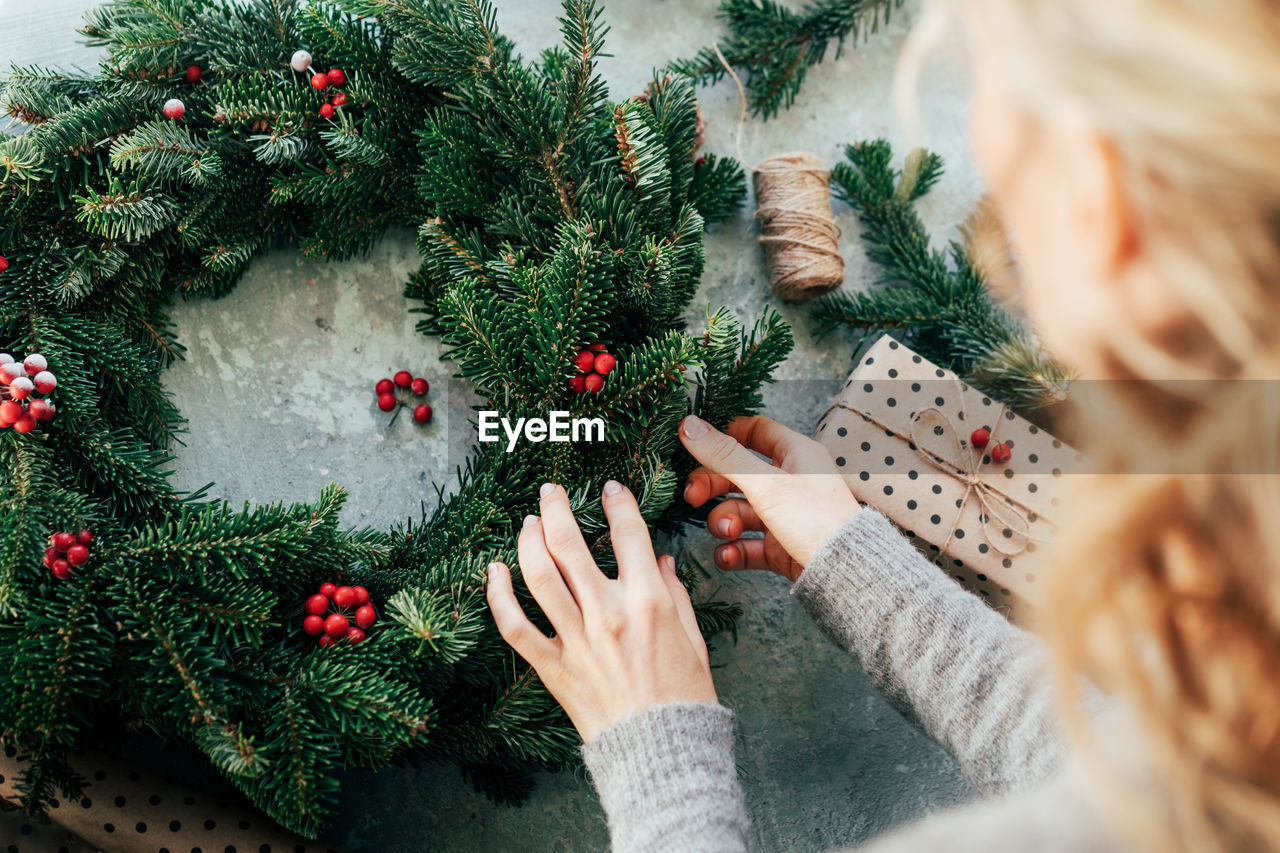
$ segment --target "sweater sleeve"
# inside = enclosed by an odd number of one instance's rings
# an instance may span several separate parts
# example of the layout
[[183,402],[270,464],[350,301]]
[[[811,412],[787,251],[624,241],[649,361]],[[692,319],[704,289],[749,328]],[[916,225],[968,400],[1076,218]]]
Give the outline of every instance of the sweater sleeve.
[[1057,769],[1065,752],[1055,721],[1046,650],[1037,638],[1015,627],[924,558],[886,517],[870,509],[863,509],[818,550],[792,589],[826,634],[859,659],[873,685],[952,754],[976,790],[988,795],[1022,789],[1044,780]]
[[686,702],[660,705],[636,712],[610,726],[583,747],[584,759],[606,813],[613,853],[742,853],[748,849],[748,823],[734,760],[733,714],[718,704]]

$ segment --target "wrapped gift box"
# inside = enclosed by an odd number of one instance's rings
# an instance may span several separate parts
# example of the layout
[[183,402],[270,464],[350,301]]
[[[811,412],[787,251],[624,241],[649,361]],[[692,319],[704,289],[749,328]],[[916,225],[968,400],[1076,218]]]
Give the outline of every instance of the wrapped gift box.
[[[856,498],[889,516],[943,569],[1015,621],[1026,623],[1034,613],[1044,570],[1044,546],[1052,538],[1063,475],[1081,469],[1084,458],[1071,447],[886,335],[869,348],[818,425],[816,437],[830,452]],[[970,436],[980,426],[992,433],[984,451],[972,446]],[[989,452],[1000,442],[1010,447],[1011,457],[1004,465],[993,461]]]
[[[116,853],[184,853],[188,851],[254,853],[340,853],[330,846],[294,835],[247,807],[224,802],[129,762],[99,753],[76,754],[70,763],[87,780],[82,795],[74,800],[57,800],[40,819],[12,809],[0,813],[0,833],[16,825],[17,831],[8,839],[16,843],[8,849],[28,850],[109,851]],[[16,783],[27,765],[9,748],[0,753],[0,798],[15,806],[21,801]]]

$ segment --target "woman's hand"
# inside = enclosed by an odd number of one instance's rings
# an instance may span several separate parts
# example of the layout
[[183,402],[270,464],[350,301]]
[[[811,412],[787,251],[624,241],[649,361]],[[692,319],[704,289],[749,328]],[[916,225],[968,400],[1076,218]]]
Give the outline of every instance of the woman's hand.
[[[686,501],[696,507],[710,499],[736,490],[746,496],[723,501],[708,513],[708,530],[716,537],[730,541],[715,548],[715,561],[721,569],[768,569],[795,582],[818,547],[861,509],[823,445],[762,416],[739,418],[730,425],[726,435],[695,416],[685,418],[680,428],[682,443],[702,465],[690,475],[684,493]],[[744,531],[764,531],[764,538],[739,539]],[[757,451],[772,461],[763,460],[750,451]]]
[[532,667],[569,716],[585,743],[628,714],[657,704],[684,701],[716,702],[706,647],[698,629],[690,598],[676,575],[672,557],[655,558],[646,523],[630,491],[613,480],[604,485],[602,500],[618,565],[618,579],[613,581],[600,572],[579,530],[563,488],[545,483],[541,490],[541,517],[528,515],[518,541],[519,565],[528,588],[556,632],[549,638],[530,622],[514,595],[510,570],[500,562],[489,565],[487,595],[500,634]]

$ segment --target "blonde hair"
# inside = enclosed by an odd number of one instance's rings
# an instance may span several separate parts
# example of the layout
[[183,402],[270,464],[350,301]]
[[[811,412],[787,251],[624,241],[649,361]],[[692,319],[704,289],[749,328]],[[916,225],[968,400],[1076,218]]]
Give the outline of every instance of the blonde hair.
[[[1159,850],[1280,850],[1280,475],[1280,395],[1268,384],[1280,377],[1280,3],[1275,0],[972,0],[1025,113],[1047,126],[1065,113],[1082,119],[1113,144],[1123,170],[1125,197],[1145,254],[1154,260],[1171,303],[1185,319],[1160,339],[1113,332],[1106,358],[1123,381],[1103,383],[1076,424],[1087,450],[1105,473],[1078,479],[1087,499],[1071,500],[1046,605],[1045,633],[1053,646],[1068,727],[1112,792],[1113,818],[1142,847]],[[1144,757],[1164,789],[1158,797],[1135,796],[1101,760],[1073,696],[1081,672],[1124,701],[1142,726]],[[923,28],[937,30],[937,16],[927,15]]]

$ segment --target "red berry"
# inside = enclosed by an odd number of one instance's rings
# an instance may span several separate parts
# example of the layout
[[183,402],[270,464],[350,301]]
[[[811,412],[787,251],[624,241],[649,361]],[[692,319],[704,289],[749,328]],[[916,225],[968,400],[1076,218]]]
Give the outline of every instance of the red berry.
[[592,374],[585,377],[584,384],[585,390],[590,393],[597,393],[603,388],[604,382],[604,378],[597,374]]
[[364,631],[357,627],[353,626],[347,630],[346,637],[351,645],[355,645],[364,640],[366,636]]
[[337,606],[343,608],[348,607],[354,604],[356,598],[354,590],[348,586],[340,586],[335,591],[333,598],[333,603]]
[[379,395],[391,393],[394,391],[394,384],[390,378],[383,378],[376,383],[375,388],[375,393]]
[[[330,103],[335,107],[342,106],[348,103],[348,96],[340,92],[333,96]],[[331,73],[331,81],[332,79],[332,71]],[[341,85],[340,83],[335,85]]]
[[306,613],[319,616],[324,614],[328,610],[330,601],[328,597],[322,594],[315,594],[307,598],[304,607]]
[[705,155],[701,155],[703,156],[699,156],[695,162],[695,167],[700,167],[704,164],[706,159]]
[[325,103],[319,109],[319,115],[325,119],[332,119],[335,114],[335,109],[331,104]]
[[312,614],[305,617],[302,624],[304,633],[313,636],[320,636],[324,631],[324,620],[321,616]]
[[14,431],[23,434],[33,431],[37,424],[35,418],[28,414],[25,414],[12,424]]
[[63,559],[55,560],[51,570],[54,576],[63,580],[68,579],[71,575],[71,567],[67,560]]
[[336,591],[337,587],[334,583],[326,582],[319,587],[319,594],[323,595],[327,598],[331,599]]
[[595,356],[590,350],[583,350],[576,355],[574,362],[576,368],[582,373],[590,373],[594,366]]
[[81,529],[76,535],[76,542],[81,545],[87,546],[91,544],[93,537],[92,533],[87,529]]
[[28,374],[34,375],[47,369],[48,365],[46,358],[42,355],[38,353],[34,353],[27,356],[23,361],[23,365]]
[[328,72],[327,76],[331,84],[335,86],[340,86],[345,85],[347,78],[344,71],[338,68],[333,68]]
[[30,401],[28,413],[38,421],[47,421],[53,419],[55,412],[55,407],[46,400],[37,398]]
[[68,532],[56,532],[52,538],[52,546],[60,552],[65,553],[72,547],[77,544],[76,536]]
[[609,374],[616,366],[616,360],[614,356],[606,352],[595,355],[594,364],[594,368],[595,372],[602,376]]
[[50,547],[45,550],[42,562],[48,568],[52,568],[56,560],[60,558],[59,552],[54,548]]
[[9,384],[9,392],[11,397],[15,400],[22,400],[29,396],[34,390],[34,384],[30,378],[24,376],[13,379]]
[[575,393],[580,394],[585,392],[585,383],[586,377],[580,375],[571,377],[569,382],[571,390]]
[[990,438],[990,432],[985,428],[978,428],[971,433],[970,440],[971,444],[978,449],[982,449],[986,447]]
[[412,393],[418,396],[422,396],[428,393],[429,387],[428,381],[424,378],[419,377],[413,379],[410,386]]
[[1010,447],[1006,444],[1002,443],[998,443],[991,449],[991,457],[993,461],[1002,464],[1008,462],[1012,456]]
[[167,100],[163,106],[163,113],[165,117],[174,120],[182,118],[186,109],[184,103],[180,100],[175,98]]
[[361,606],[368,604],[370,597],[368,590],[362,586],[353,586],[352,589],[356,596],[355,601],[356,605]]
[[432,418],[432,409],[430,405],[426,404],[420,404],[413,410],[413,417],[415,421],[420,424],[427,424]]
[[319,638],[318,645],[321,647],[327,647],[336,643],[337,641],[335,637],[325,634]]
[[9,267],[9,262],[7,258],[3,256],[0,256],[0,273],[6,271]]
[[76,567],[84,565],[90,559],[90,554],[89,549],[82,545],[76,544],[70,547],[67,551],[66,558],[71,565]]
[[411,373],[404,370],[402,370],[395,373],[393,377],[394,384],[398,387],[403,389],[411,386],[413,378]]
[[606,345],[603,343],[597,342],[588,346],[587,349],[597,353],[606,351]]
[[356,625],[363,629],[367,629],[375,623],[376,619],[376,613],[373,607],[367,604],[358,608],[355,614],[355,621]]
[[35,375],[32,381],[36,391],[43,394],[48,394],[56,387],[57,383],[55,375],[51,372],[47,370],[42,370]]
[[313,75],[310,82],[314,89],[322,91],[327,88],[330,84],[329,78],[323,73],[318,73]]
[[339,637],[345,634],[349,627],[349,623],[346,617],[341,614],[333,613],[328,616],[324,622],[324,629],[326,634],[333,637]]
[[390,412],[396,407],[397,403],[395,396],[390,393],[379,394],[377,401],[378,408],[385,412]]
[[22,405],[15,401],[7,400],[0,403],[0,426],[9,426],[23,416],[24,412]]
[[202,69],[197,65],[193,64],[186,69],[185,76],[186,81],[193,84],[197,83],[201,79],[202,73]]

